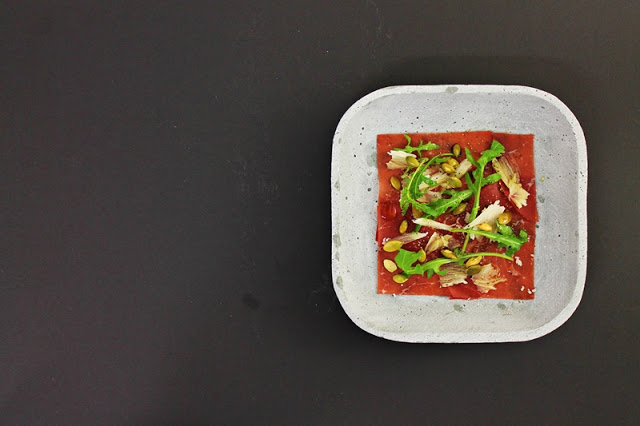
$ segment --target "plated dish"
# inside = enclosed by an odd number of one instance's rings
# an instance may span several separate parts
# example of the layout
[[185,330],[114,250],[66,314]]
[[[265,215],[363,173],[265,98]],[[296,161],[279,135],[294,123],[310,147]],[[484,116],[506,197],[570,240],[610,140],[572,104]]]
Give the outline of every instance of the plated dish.
[[[343,116],[335,132],[332,156],[332,268],[335,291],[347,315],[365,331],[387,339],[409,342],[492,342],[531,340],[548,333],[563,324],[577,308],[583,292],[586,267],[586,193],[587,171],[586,146],[580,125],[568,108],[554,96],[540,90],[519,86],[452,86],[398,86],[378,90],[357,101]],[[499,135],[528,135],[532,137],[535,168],[535,198],[539,222],[532,221],[535,243],[532,287],[526,287],[522,297],[486,296],[471,300],[424,293],[412,295],[379,292],[378,277],[381,263],[378,255],[381,241],[375,239],[378,228],[379,164],[378,135],[408,135],[479,132],[484,131]],[[491,144],[472,153],[477,160]],[[519,233],[519,227],[512,223],[511,228]]]

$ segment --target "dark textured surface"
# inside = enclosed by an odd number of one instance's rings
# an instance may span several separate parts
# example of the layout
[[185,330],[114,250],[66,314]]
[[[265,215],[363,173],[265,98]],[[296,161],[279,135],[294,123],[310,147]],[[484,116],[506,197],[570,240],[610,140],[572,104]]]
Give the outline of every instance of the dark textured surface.
[[[370,0],[332,5],[325,2],[127,2],[2,2],[0,9],[0,201],[0,424],[181,424],[204,423],[340,424],[547,423],[631,423],[639,418],[640,299],[637,284],[637,199],[640,120],[639,2],[558,1],[520,2],[399,2]],[[554,93],[573,110],[584,128],[589,153],[589,266],[584,300],[572,318],[554,333],[530,343],[482,345],[416,345],[392,343],[366,334],[351,323],[335,299],[331,283],[329,166],[333,131],[343,112],[362,95],[389,84],[484,83],[528,85]]]

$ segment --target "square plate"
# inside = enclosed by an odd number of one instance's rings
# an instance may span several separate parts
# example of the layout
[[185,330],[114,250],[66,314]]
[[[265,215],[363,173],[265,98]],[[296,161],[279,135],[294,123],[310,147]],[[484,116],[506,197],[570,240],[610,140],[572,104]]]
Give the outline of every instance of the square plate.
[[[540,90],[519,86],[468,85],[440,85],[436,86],[397,86],[380,89],[362,98],[349,108],[338,124],[333,141],[331,173],[332,208],[332,267],[334,288],[342,306],[354,323],[371,334],[391,340],[407,342],[438,342],[459,343],[525,341],[540,337],[558,328],[572,315],[581,300],[586,276],[587,240],[586,194],[587,188],[587,153],[583,131],[573,113],[556,97]],[[376,244],[378,181],[376,162],[376,135],[386,133],[416,133],[457,132],[472,130],[533,134],[539,218],[535,251],[535,299],[528,301],[491,299],[457,300],[432,296],[398,296],[377,294]]]

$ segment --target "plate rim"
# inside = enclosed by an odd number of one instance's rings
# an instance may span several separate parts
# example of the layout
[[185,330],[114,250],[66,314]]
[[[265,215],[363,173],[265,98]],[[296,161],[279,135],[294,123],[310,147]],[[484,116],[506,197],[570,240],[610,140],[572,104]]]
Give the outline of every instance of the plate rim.
[[337,267],[336,251],[338,247],[332,237],[332,279],[334,290],[346,314],[358,327],[371,334],[391,341],[414,343],[479,343],[520,342],[533,340],[546,335],[557,329],[571,317],[581,302],[586,281],[588,229],[587,222],[587,198],[588,166],[586,141],[583,130],[576,116],[561,100],[551,93],[528,86],[516,85],[447,84],[436,85],[399,85],[383,87],[365,95],[352,104],[341,117],[335,131],[332,144],[331,173],[331,235],[335,235],[337,231],[336,221],[338,210],[336,199],[339,191],[335,186],[338,179],[338,163],[337,158],[340,147],[340,136],[352,117],[367,105],[379,98],[391,95],[414,93],[490,93],[500,92],[505,93],[531,95],[545,100],[557,108],[567,120],[576,138],[576,149],[578,164],[578,192],[577,196],[578,218],[578,232],[576,253],[578,257],[577,278],[573,293],[569,301],[559,313],[547,322],[533,329],[513,332],[474,332],[439,333],[419,332],[403,333],[382,331],[370,326],[355,314],[347,300],[343,290],[337,281],[336,271]]

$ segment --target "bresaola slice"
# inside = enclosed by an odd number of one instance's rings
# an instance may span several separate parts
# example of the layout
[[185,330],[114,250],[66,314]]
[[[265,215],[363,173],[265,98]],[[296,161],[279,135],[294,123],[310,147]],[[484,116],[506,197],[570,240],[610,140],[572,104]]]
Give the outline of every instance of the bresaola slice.
[[[535,174],[533,160],[533,135],[520,135],[480,131],[476,132],[417,134],[394,134],[378,135],[377,142],[379,186],[377,242],[380,248],[378,252],[378,293],[385,294],[420,295],[442,296],[460,299],[479,298],[532,299],[534,295],[534,264],[535,224],[537,220]],[[413,151],[419,161],[442,154],[442,161],[446,161],[455,143],[462,147],[462,154],[456,158],[460,164],[466,164],[464,151],[467,147],[476,160],[491,147],[493,141],[497,141],[503,146],[510,162],[518,172],[519,182],[529,194],[526,205],[518,209],[509,199],[509,194],[505,184],[501,181],[482,186],[479,199],[479,213],[488,206],[497,202],[513,215],[509,225],[517,235],[522,230],[528,235],[528,239],[515,254],[517,261],[490,256],[484,256],[480,266],[490,264],[504,280],[495,284],[495,289],[480,288],[474,284],[472,274],[463,283],[442,287],[438,273],[428,278],[426,274],[410,275],[407,280],[398,279],[394,281],[394,275],[404,273],[399,269],[392,274],[383,267],[383,260],[393,261],[398,252],[388,253],[381,249],[383,242],[400,236],[398,229],[404,219],[410,224],[414,223],[416,209],[408,209],[404,216],[400,207],[400,191],[391,187],[390,178],[394,176],[402,181],[412,169],[389,169],[386,164],[391,160],[390,151],[425,144],[429,142],[439,145],[439,149]],[[464,213],[453,216],[449,210],[437,217],[418,221],[418,223],[434,224],[429,219],[449,226],[438,226],[433,227],[423,226],[410,227],[409,232],[419,232],[430,236],[403,245],[402,250],[416,252],[425,248],[435,231],[444,236],[451,235],[451,246],[460,250],[465,237],[461,232],[449,233],[446,227],[461,228],[469,224],[463,220],[468,216],[474,201],[473,196],[465,200],[468,205]],[[504,254],[505,250],[495,242],[485,237],[469,242],[465,256],[470,252],[482,252]],[[427,254],[425,263],[443,257],[439,249]],[[484,177],[496,173],[490,161],[484,168]],[[467,188],[464,174],[462,190]],[[466,173],[471,173],[476,169],[474,165]],[[456,193],[442,195],[447,198]],[[441,266],[441,270],[446,270],[446,264]],[[426,196],[423,201],[431,199]],[[407,145],[408,138],[412,142]]]

